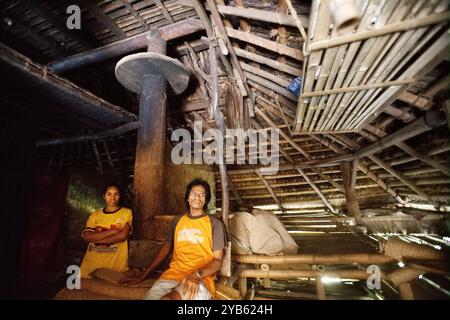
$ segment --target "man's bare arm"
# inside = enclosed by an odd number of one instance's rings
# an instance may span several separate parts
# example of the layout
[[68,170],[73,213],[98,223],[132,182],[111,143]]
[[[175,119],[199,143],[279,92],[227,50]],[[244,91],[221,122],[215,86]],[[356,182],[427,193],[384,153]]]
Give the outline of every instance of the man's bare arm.
[[221,268],[223,260],[223,250],[217,250],[213,252],[213,256],[214,258],[209,264],[202,268],[198,270],[199,275],[203,278],[204,277],[212,275],[218,272]]
[[124,285],[136,284],[145,280],[148,276],[151,271],[152,271],[157,267],[166,259],[169,254],[171,249],[171,245],[167,242],[165,242],[154,259],[145,270],[139,277],[127,277],[121,280],[120,282],[123,286]]

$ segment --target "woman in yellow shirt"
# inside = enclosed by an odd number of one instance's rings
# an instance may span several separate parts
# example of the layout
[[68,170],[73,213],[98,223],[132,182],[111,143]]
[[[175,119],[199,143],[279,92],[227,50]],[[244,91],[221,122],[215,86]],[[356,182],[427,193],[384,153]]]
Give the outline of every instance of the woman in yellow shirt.
[[127,239],[132,231],[132,214],[131,210],[120,206],[120,187],[116,184],[111,183],[106,186],[103,193],[103,198],[105,202],[105,209],[93,212],[88,219],[86,226],[82,233],[82,238],[89,243],[87,250],[81,265],[81,277],[89,278],[92,271],[99,268],[105,268],[120,272],[128,271],[128,244]]

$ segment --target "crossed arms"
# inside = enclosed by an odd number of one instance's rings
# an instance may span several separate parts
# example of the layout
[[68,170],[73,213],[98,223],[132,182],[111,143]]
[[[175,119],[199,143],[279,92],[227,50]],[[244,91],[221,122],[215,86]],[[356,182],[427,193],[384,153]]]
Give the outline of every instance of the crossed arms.
[[126,223],[122,229],[112,229],[100,231],[93,231],[87,230],[83,231],[82,236],[85,241],[104,244],[108,244],[122,242],[126,240],[131,230],[131,227],[129,223]]

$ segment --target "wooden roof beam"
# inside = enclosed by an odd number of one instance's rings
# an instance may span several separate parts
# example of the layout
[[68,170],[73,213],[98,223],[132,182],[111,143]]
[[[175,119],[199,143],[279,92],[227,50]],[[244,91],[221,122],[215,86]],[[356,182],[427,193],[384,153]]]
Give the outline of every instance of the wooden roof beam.
[[[150,32],[145,32],[132,37],[131,37],[97,48],[74,55],[55,61],[47,65],[50,70],[56,73],[62,73],[77,68],[79,68],[106,60],[112,58],[124,55],[131,52],[148,47],[149,43]],[[203,23],[196,19],[186,19],[179,22],[159,28],[159,32],[162,38],[167,41],[188,35],[204,29]]]
[[91,1],[87,0],[83,0],[82,3],[91,13],[93,15],[104,25],[112,32],[113,32],[118,39],[123,39],[127,38],[127,34],[100,8],[97,4]]
[[440,126],[446,123],[446,117],[437,111],[429,111],[426,115],[404,127],[394,133],[390,135],[380,139],[375,143],[363,148],[354,154],[359,158],[371,155],[396,144]]
[[[220,13],[224,15],[228,15],[260,21],[281,25],[289,26],[293,27],[297,27],[297,24],[293,16],[287,14],[264,10],[251,8],[245,8],[239,5],[235,7],[223,5],[217,5],[217,9]],[[300,15],[299,17],[303,26],[309,26],[309,17],[305,15]],[[192,7],[191,1],[187,0],[177,0],[180,5]],[[210,10],[208,5],[205,5],[205,9],[209,11]]]
[[285,211],[280,201],[275,193],[273,189],[270,185],[268,181],[265,179],[263,175],[261,175],[258,171],[254,172],[256,173],[269,192],[271,196],[277,205],[279,209],[280,210],[284,212]]
[[379,158],[373,155],[369,155],[368,158],[390,173],[392,175],[406,185],[416,193],[422,198],[430,203],[436,205],[436,203],[429,195],[424,192],[402,174],[396,170],[394,169],[385,162]]

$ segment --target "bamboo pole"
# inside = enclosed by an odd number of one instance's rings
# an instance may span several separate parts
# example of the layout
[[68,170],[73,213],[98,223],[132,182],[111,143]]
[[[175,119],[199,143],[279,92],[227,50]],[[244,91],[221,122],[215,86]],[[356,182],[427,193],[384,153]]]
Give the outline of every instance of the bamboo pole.
[[408,266],[415,269],[420,270],[424,273],[427,272],[438,274],[446,276],[450,275],[450,270],[449,272],[448,267],[446,264],[444,265],[440,268],[434,267],[429,266],[418,263],[408,263]]
[[381,254],[357,253],[345,254],[307,254],[287,255],[277,256],[255,255],[233,255],[232,257],[233,261],[248,264],[268,264],[272,265],[287,264],[306,264],[335,265],[358,264],[388,264],[396,261],[395,259]]
[[395,287],[399,287],[401,284],[408,283],[417,278],[422,274],[427,273],[422,270],[420,270],[413,268],[411,268],[407,267],[409,268],[404,268],[398,269],[394,271],[387,275],[387,279],[393,283]]
[[[205,30],[209,39],[214,37],[214,32],[209,19],[202,4],[201,4],[199,0],[192,0],[191,2],[198,16],[203,23]],[[228,75],[231,77],[235,76],[234,75],[232,67],[230,63],[224,54],[220,49],[219,51],[219,55]]]
[[427,26],[434,24],[438,24],[450,20],[450,12],[446,12],[436,13],[423,18],[412,19],[389,24],[381,28],[364,31],[328,40],[318,41],[312,42],[309,47],[309,51],[316,51],[353,42],[360,41],[393,33],[415,29]]
[[302,169],[296,169],[315,192],[319,197],[326,207],[333,213],[337,213],[339,211],[334,208],[323,194],[321,191],[311,180],[305,173]]
[[[286,27],[282,25],[281,24],[278,28],[278,43],[281,45],[286,45],[288,36],[287,35]],[[279,0],[278,3],[278,11],[280,14],[287,15],[287,8],[286,1],[284,0]],[[286,58],[283,56],[279,56],[278,59],[279,62],[284,64],[285,62],[286,64]]]
[[232,191],[235,198],[237,198],[237,201],[240,206],[243,202],[242,199],[239,194],[238,190],[234,184],[229,174],[227,172],[228,184],[229,186]]
[[389,81],[377,83],[367,84],[358,86],[341,88],[321,91],[315,91],[303,93],[301,94],[301,98],[320,96],[327,95],[342,93],[346,93],[371,89],[376,88],[388,87],[393,86],[399,86],[414,83],[418,81],[414,79],[408,79],[404,80]]
[[230,60],[233,67],[236,71],[244,86],[247,94],[251,103],[247,103],[249,114],[252,118],[254,116],[253,103],[254,99],[252,91],[249,88],[246,82],[246,78],[241,68],[236,54],[235,49],[232,45],[224,26],[220,15],[215,4],[214,0],[207,0],[208,6],[211,12],[211,16],[220,33],[221,37],[223,37],[227,45],[228,51],[229,49]]
[[[260,96],[257,97],[257,101],[264,105],[269,105],[273,108],[275,109],[277,107],[276,102],[277,104],[277,101],[273,102],[260,95]],[[295,116],[295,114],[293,110],[288,106],[284,104],[283,105],[283,113],[290,118],[292,118],[292,120]],[[275,97],[275,99],[277,98],[279,97]]]
[[293,6],[290,0],[285,0],[286,3],[292,16],[294,19],[302,37],[305,42],[307,38],[307,35],[305,30],[302,24],[302,22],[298,16],[296,11]]
[[[341,278],[346,278],[363,280],[367,280],[369,274],[364,270],[340,270],[325,272],[310,270],[271,270],[265,271],[258,269],[249,269],[241,271],[240,278],[259,278],[282,279],[293,279],[301,277],[306,278],[316,278],[320,276],[324,277]],[[384,278],[387,276],[381,271],[381,277]]]
[[279,210],[284,211],[284,208],[283,208],[281,203],[273,189],[264,177],[257,171],[256,172],[256,173],[260,179],[263,184],[264,184],[266,188],[269,192],[271,196],[277,205],[279,209]]
[[[318,80],[315,85],[314,91],[318,91],[322,90],[325,85],[325,90],[330,88],[332,83],[332,79],[334,79],[338,71],[333,69],[338,52],[338,48],[332,48],[324,53],[323,63],[320,67],[320,73],[318,76]],[[304,123],[304,127],[308,127],[313,128],[318,119],[319,115],[324,104],[324,99],[319,96],[313,96],[308,105],[308,111],[305,118]],[[306,80],[312,81],[312,75]],[[305,89],[302,94],[300,99],[303,99]],[[303,104],[306,104],[308,99],[303,100]],[[331,37],[335,34],[332,32]]]
[[[450,185],[450,180],[447,178],[426,178],[424,179],[416,179],[412,180],[415,185],[420,186],[434,186],[439,184],[442,185]],[[345,195],[345,192],[341,185],[337,185],[335,181],[341,181],[341,179],[325,179],[321,180],[316,180],[315,182],[316,184],[321,183],[328,182],[332,184],[333,188],[327,189],[320,189],[325,193],[333,191],[339,191]],[[270,185],[274,188],[294,186],[302,186],[309,184],[305,181],[293,181],[288,183],[274,183]],[[262,189],[266,188],[262,185],[256,185],[252,183],[251,185],[239,186],[235,188],[238,190],[250,190]],[[364,189],[376,187],[379,185],[375,184],[362,183],[354,187],[357,189]],[[241,182],[258,181],[258,178],[249,178],[251,177],[242,179],[236,178],[235,179],[236,182]],[[405,185],[401,182],[394,181],[389,183],[390,187],[402,187]],[[358,176],[356,180],[361,180],[366,179],[366,176]],[[294,178],[298,176],[294,174],[292,175],[287,175],[290,178]],[[269,177],[266,177],[266,180],[271,179]],[[279,175],[275,177],[279,180]],[[220,191],[219,186],[216,190]],[[286,176],[286,175],[282,175],[281,178]],[[310,169],[314,172],[315,169]]]
[[[401,34],[397,33],[390,36],[385,36],[378,39],[389,39],[387,43],[383,46],[378,48],[379,52],[378,57],[366,73],[363,82],[368,81],[372,83],[384,80],[389,80],[396,74],[392,69],[405,63],[409,60],[403,56],[410,53],[409,49],[416,50],[415,48],[425,30],[423,28],[418,30],[411,30]],[[351,125],[355,118],[365,114],[365,111],[372,101],[376,97],[376,93],[382,89],[372,90],[358,93],[348,107],[345,114],[336,126],[336,128],[345,128]],[[408,12],[408,17],[412,17],[418,11],[420,3],[415,4],[411,3],[416,7]],[[423,7],[418,13],[419,17],[428,14],[429,8]],[[409,8],[403,5],[403,8],[407,9]]]
[[110,153],[106,140],[102,140],[102,144],[103,144],[106,155],[107,155],[108,163],[112,169],[113,167],[114,169],[114,165],[113,160]]

